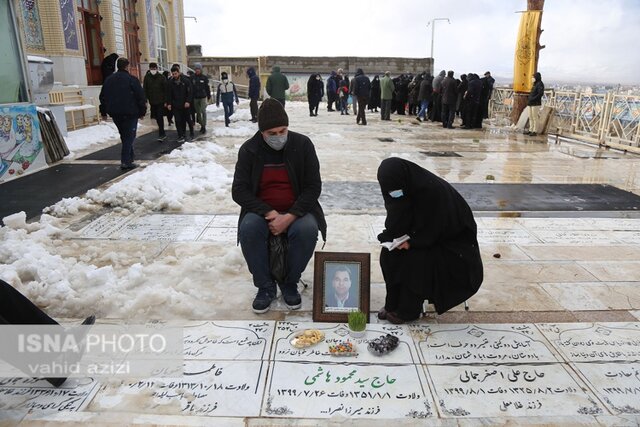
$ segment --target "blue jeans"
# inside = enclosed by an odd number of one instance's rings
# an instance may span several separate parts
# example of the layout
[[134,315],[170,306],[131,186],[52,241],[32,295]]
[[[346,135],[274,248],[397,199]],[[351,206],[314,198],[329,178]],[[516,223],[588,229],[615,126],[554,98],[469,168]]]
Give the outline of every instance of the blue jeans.
[[222,104],[223,104],[225,120],[225,125],[228,125],[230,122],[230,116],[234,114],[233,98],[231,101],[227,101],[223,99]]
[[129,116],[114,116],[112,119],[119,132],[122,143],[121,156],[121,164],[126,165],[132,164],[134,160],[134,153],[133,144],[136,137],[138,118]]
[[419,118],[420,116],[423,120],[426,119],[426,112],[428,108],[429,102],[428,100],[421,100],[420,103],[420,109],[418,115]]
[[[239,233],[242,252],[253,278],[254,285],[259,288],[270,288],[275,284],[270,272],[268,241],[269,234],[268,223],[263,217],[254,213],[247,213],[240,224]],[[287,231],[288,241],[287,264],[287,274],[285,283],[280,286],[289,286],[297,284],[313,253],[316,245],[318,233],[318,225],[315,217],[310,213],[296,219],[289,227]]]

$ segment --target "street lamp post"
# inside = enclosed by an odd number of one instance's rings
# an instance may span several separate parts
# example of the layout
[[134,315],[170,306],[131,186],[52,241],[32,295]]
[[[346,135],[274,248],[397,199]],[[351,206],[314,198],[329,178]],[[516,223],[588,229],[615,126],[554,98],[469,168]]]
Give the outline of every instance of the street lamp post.
[[433,58],[434,50],[434,42],[435,22],[438,21],[447,21],[450,25],[450,20],[447,18],[433,18],[427,26],[427,28],[430,24],[432,29],[431,40],[431,53],[432,63],[435,63],[434,56]]

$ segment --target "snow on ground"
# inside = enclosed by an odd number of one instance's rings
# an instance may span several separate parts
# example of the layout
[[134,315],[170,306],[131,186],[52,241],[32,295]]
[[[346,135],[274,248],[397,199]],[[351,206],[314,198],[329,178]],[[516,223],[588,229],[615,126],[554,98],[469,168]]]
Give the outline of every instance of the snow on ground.
[[252,123],[245,125],[230,125],[230,127],[216,127],[211,130],[215,136],[222,137],[226,136],[233,137],[243,137],[250,138],[258,131],[258,127],[257,123]]
[[184,197],[206,191],[211,192],[222,191],[231,184],[232,174],[215,162],[215,154],[224,152],[223,148],[209,141],[184,144],[181,150],[175,150],[169,158],[181,162],[162,162],[154,163],[129,175],[105,189],[93,189],[87,192],[86,197],[82,198],[77,197],[64,199],[44,211],[57,216],[75,215],[82,210],[91,210],[92,203],[104,206],[125,208],[134,211],[144,209],[153,211],[168,210],[180,210]]
[[[103,145],[108,142],[120,142],[120,137],[117,128],[113,122],[108,122],[104,121],[99,124],[73,131],[70,131],[64,139],[70,152],[65,158],[68,160],[76,158],[79,154],[88,150],[96,151],[98,145]],[[138,123],[138,133],[140,134],[146,131],[148,126]]]

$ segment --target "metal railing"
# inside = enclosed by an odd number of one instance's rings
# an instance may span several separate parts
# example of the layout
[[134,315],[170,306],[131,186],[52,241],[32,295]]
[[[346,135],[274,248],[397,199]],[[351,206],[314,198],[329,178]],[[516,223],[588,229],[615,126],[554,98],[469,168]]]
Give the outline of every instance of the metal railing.
[[[549,133],[566,136],[590,142],[618,147],[623,146],[640,148],[640,95],[624,95],[613,92],[598,94],[587,94],[578,92],[546,90],[541,104],[554,108],[549,128]],[[513,90],[509,88],[495,88],[490,103],[490,117],[495,118],[507,117],[511,114],[513,103]]]

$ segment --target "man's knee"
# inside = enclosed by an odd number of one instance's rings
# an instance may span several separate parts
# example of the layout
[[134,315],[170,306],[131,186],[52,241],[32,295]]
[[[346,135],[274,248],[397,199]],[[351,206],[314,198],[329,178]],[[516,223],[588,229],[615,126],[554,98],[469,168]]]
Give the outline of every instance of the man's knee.
[[240,242],[243,243],[266,239],[268,235],[268,230],[267,221],[262,217],[253,213],[246,214],[241,223],[239,229]]
[[290,239],[296,239],[296,238],[305,240],[310,239],[317,241],[318,233],[318,226],[317,222],[315,218],[312,214],[307,214],[302,217],[298,218],[291,226],[288,234]]

